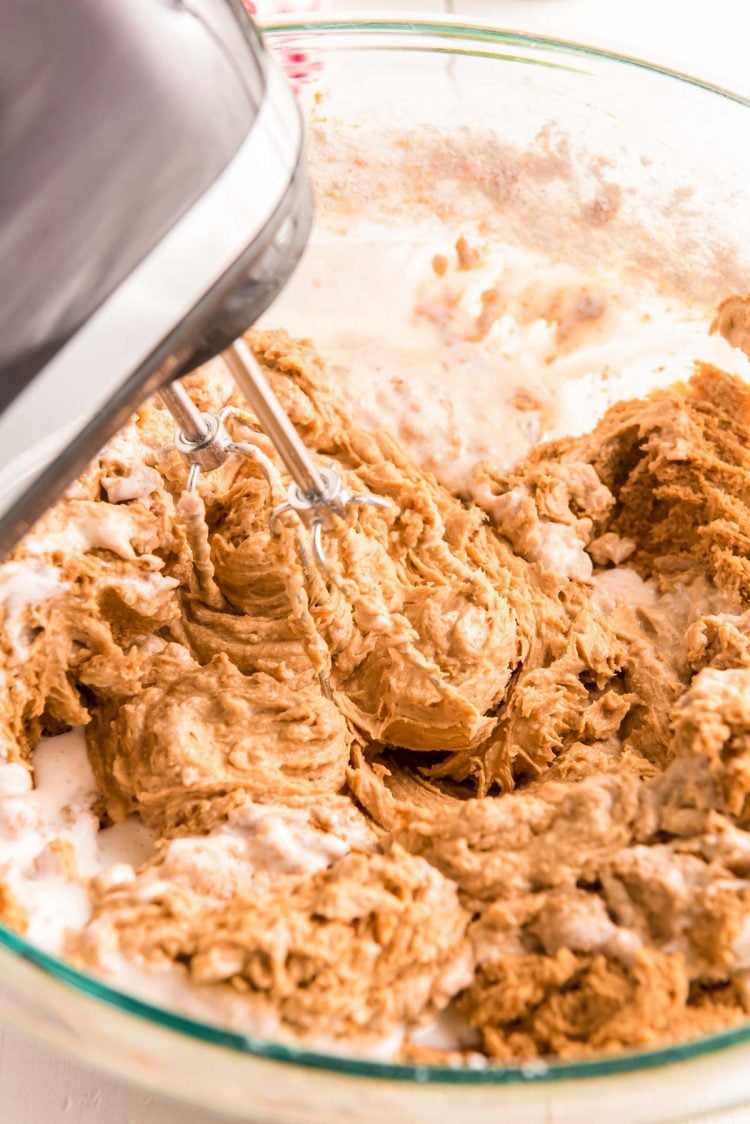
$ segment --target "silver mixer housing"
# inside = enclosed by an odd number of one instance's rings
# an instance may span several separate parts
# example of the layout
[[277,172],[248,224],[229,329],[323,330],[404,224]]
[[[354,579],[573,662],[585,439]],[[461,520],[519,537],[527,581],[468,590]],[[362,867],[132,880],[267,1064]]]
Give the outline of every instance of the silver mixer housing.
[[311,192],[304,161],[303,129],[298,106],[238,0],[0,0],[0,405],[0,554],[4,554],[61,492],[145,396],[224,349],[267,308],[293,271],[307,240],[312,215]]

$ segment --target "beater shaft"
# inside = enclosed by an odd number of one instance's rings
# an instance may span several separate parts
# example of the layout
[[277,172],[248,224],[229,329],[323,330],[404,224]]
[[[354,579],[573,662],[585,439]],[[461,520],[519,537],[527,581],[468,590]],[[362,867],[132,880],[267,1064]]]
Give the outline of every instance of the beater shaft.
[[210,425],[195,405],[183,386],[178,381],[163,387],[160,392],[161,399],[171,414],[185,440],[191,444],[199,444],[209,436]]
[[241,391],[254,411],[262,429],[271,441],[304,498],[320,503],[329,500],[329,491],[323,477],[313,461],[300,437],[267,381],[258,363],[247,344],[240,338],[223,353],[223,357]]

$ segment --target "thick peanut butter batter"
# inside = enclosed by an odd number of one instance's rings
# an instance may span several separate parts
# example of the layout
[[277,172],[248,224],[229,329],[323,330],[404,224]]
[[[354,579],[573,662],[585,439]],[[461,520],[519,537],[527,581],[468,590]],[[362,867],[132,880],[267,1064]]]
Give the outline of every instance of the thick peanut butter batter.
[[[326,543],[337,580],[303,581],[291,523],[275,538],[267,521],[276,498],[252,462],[237,457],[201,480],[199,496],[182,497],[187,468],[171,449],[172,423],[158,404],[147,404],[17,550],[11,565],[49,590],[46,597],[18,610],[4,600],[2,740],[7,759],[27,763],[39,735],[83,724],[106,823],[136,814],[158,834],[157,854],[138,869],[121,865],[90,883],[92,918],[67,940],[72,961],[105,976],[124,961],[147,973],[169,970],[217,1004],[229,995],[271,1034],[349,1049],[393,1036],[403,1058],[445,1059],[418,1031],[447,1009],[466,1027],[454,1050],[501,1060],[577,1056],[686,1039],[745,1019],[750,1007],[750,392],[740,381],[704,365],[685,383],[612,408],[591,434],[540,447],[510,475],[478,469],[471,503],[449,492],[411,461],[386,432],[359,429],[327,384],[325,367],[310,343],[266,332],[247,339],[309,447],[338,466],[348,487],[393,500],[388,509],[362,509]],[[190,380],[202,409],[223,405],[226,382],[210,368]],[[0,883],[0,915],[23,930],[23,913]]]

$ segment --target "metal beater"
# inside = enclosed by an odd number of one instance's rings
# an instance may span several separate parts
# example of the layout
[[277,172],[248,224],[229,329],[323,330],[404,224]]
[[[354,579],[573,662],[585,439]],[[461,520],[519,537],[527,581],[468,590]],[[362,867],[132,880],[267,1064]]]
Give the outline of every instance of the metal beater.
[[[370,494],[352,493],[343,487],[340,477],[334,466],[317,466],[268,382],[252,352],[243,339],[239,338],[223,354],[224,360],[258,420],[260,430],[271,442],[292,478],[283,501],[274,506],[269,520],[272,533],[278,534],[284,514],[293,513],[309,532],[312,558],[322,573],[330,577],[323,542],[323,532],[332,528],[336,518],[345,519],[350,508],[357,506],[392,507],[390,500]],[[234,441],[224,425],[233,416],[257,429],[246,413],[234,407],[225,407],[216,415],[199,411],[182,385],[175,382],[160,391],[161,398],[178,426],[174,445],[190,464],[187,491],[195,492],[200,471],[210,471],[221,466],[232,452],[252,459],[264,474],[273,496],[284,490],[280,475],[273,462],[255,443]],[[308,551],[298,537],[300,559],[307,578],[312,581]]]

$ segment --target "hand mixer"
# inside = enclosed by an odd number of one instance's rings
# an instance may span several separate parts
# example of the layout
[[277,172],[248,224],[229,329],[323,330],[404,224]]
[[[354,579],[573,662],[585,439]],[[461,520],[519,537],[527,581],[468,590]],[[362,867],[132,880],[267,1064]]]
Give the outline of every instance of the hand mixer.
[[291,511],[309,527],[313,559],[325,568],[322,532],[352,505],[385,503],[379,497],[350,494],[333,468],[315,464],[240,335],[270,305],[296,265],[308,237],[312,211],[299,110],[239,0],[17,0],[0,0],[0,412],[0,552],[5,553],[56,498],[146,395],[159,390],[178,427],[176,445],[191,465],[188,488],[195,488],[199,471],[217,467],[232,452],[252,457],[271,481],[276,469],[256,443],[232,441],[225,428],[226,410],[215,417],[198,411],[178,378],[221,351],[240,389],[293,479],[284,500],[273,509],[273,527]]

